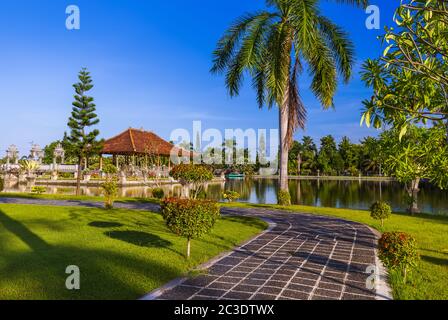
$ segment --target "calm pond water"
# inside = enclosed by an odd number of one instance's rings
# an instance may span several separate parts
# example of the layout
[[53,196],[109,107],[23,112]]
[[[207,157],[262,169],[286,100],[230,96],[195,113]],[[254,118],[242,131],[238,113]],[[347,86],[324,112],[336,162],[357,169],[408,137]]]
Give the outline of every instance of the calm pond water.
[[[301,180],[292,180],[289,184],[291,196],[293,204],[339,208],[360,209],[369,209],[372,203],[378,200],[388,201],[396,212],[406,212],[408,205],[408,197],[403,186],[400,183],[392,181],[381,182],[375,181],[359,181]],[[273,204],[277,203],[277,192],[279,187],[278,180],[274,179],[257,179],[255,180],[233,180],[226,182],[225,190],[234,190],[240,193],[243,197],[239,201],[262,204]],[[448,191],[443,191],[428,184],[422,184],[418,199],[419,207],[421,212],[439,215],[448,215]],[[210,186],[208,194],[216,199],[220,196],[213,196],[220,192],[219,186]]]
[[[289,185],[293,203],[302,205],[357,209],[368,209],[374,201],[381,199],[390,203],[395,211],[406,212],[408,200],[403,186],[396,182],[360,181],[297,180],[292,180]],[[226,190],[234,190],[241,194],[240,202],[245,202],[261,204],[277,204],[278,179],[243,179],[241,180],[229,180],[225,182],[209,184],[207,188],[207,196],[211,199],[222,201],[222,192]],[[440,190],[427,184],[422,184],[418,201],[421,212],[439,215],[448,215],[448,192]],[[120,189],[120,197],[147,197],[151,195],[151,187],[132,187]],[[47,193],[74,194],[74,188],[68,187],[47,187]],[[179,196],[182,188],[178,185],[163,186],[165,193],[174,196]],[[98,188],[83,188],[82,193],[86,195],[99,195],[102,191]],[[10,191],[16,191],[14,187]]]

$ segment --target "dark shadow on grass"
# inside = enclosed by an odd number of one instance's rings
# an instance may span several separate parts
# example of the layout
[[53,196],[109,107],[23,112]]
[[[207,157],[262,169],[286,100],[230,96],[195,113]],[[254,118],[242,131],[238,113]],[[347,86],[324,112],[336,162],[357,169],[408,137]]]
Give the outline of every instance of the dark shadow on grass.
[[[52,246],[49,250],[42,250],[38,252],[9,252],[5,257],[6,264],[1,266],[0,274],[8,274],[12,280],[10,285],[18,291],[16,292],[0,291],[0,299],[17,299],[17,292],[20,298],[52,300],[91,300],[128,299],[135,300],[164,284],[180,276],[179,269],[174,265],[170,265],[154,260],[133,257],[125,252],[112,252],[108,250],[91,250],[79,247]],[[70,291],[65,288],[65,281],[67,276],[65,272],[67,265],[78,265],[81,271],[81,290]],[[130,281],[134,275],[149,280],[143,284]],[[32,279],[33,286],[28,287],[23,279]],[[42,290],[34,290],[36,285]]]
[[448,259],[432,257],[428,256],[421,256],[421,259],[426,262],[437,265],[444,266],[448,266]]
[[25,226],[20,222],[13,219],[7,215],[7,214],[0,210],[0,222],[4,227],[4,228],[12,233],[19,238],[25,243],[34,251],[46,250],[51,246],[42,239],[37,235],[31,231]]
[[[10,286],[16,290],[11,292],[0,290],[0,299],[23,298],[36,299],[136,299],[154,289],[154,284],[161,285],[181,275],[177,266],[149,259],[145,260],[136,258],[126,252],[112,252],[108,250],[90,250],[77,243],[72,247],[61,246],[55,245],[51,246],[20,222],[13,219],[0,209],[0,228],[4,228],[11,233],[9,237],[17,237],[29,246],[33,251],[20,252],[12,249],[2,253],[2,264],[0,268],[0,274],[8,275],[12,281]],[[82,276],[82,290],[74,291],[67,290],[64,284],[67,276],[65,272],[68,265],[76,265],[80,267]],[[130,280],[134,274],[151,280],[144,284],[148,287],[142,291],[142,284],[135,284]],[[146,234],[146,240],[150,239],[152,245],[171,245],[171,243],[156,236],[148,237]],[[26,286],[27,280],[38,286],[39,290]]]
[[169,248],[172,244],[171,242],[153,234],[137,231],[111,231],[109,232],[105,232],[104,234],[109,237],[116,240],[120,240],[134,245],[142,247],[163,248]]
[[123,225],[123,224],[115,222],[99,221],[95,221],[88,224],[88,225],[92,227],[99,228],[115,228],[122,227]]

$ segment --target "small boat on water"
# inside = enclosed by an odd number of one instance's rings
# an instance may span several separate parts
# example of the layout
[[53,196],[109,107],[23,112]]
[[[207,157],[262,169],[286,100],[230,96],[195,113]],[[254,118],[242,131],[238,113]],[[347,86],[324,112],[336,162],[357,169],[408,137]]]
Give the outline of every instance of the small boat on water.
[[245,174],[239,173],[231,173],[226,176],[229,179],[243,179],[245,178]]

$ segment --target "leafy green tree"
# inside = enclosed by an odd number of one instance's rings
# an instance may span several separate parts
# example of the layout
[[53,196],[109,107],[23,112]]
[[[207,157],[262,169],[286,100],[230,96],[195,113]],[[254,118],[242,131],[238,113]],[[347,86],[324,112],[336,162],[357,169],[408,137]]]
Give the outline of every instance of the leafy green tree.
[[414,126],[410,127],[406,134],[402,138],[400,130],[396,129],[384,132],[381,137],[381,153],[385,156],[384,166],[385,172],[392,176],[405,185],[410,198],[410,206],[409,211],[412,213],[418,213],[418,205],[417,198],[419,190],[419,186],[422,179],[427,179],[440,188],[444,189],[448,188],[448,146],[445,139],[445,128],[441,125],[428,128]]
[[[183,187],[184,185],[185,197],[195,199],[197,199],[199,195],[204,189],[204,184],[214,179],[213,173],[210,168],[204,165],[186,164],[179,164],[171,170],[170,174],[174,179],[178,180]],[[189,191],[193,191],[192,195]]]
[[374,89],[374,94],[372,98],[364,101],[365,109],[362,121],[369,126],[373,124],[377,128],[384,124],[392,124],[400,129],[400,136],[404,135],[408,127],[415,123],[425,123],[432,121],[445,124],[448,131],[448,43],[447,39],[448,29],[448,7],[446,1],[436,0],[403,0],[394,17],[396,28],[387,28],[383,39],[388,45],[381,59],[366,61],[363,67],[362,78],[368,86]]
[[365,174],[378,173],[381,177],[382,173],[382,167],[384,160],[383,154],[381,152],[381,147],[380,142],[377,138],[371,137],[366,137],[361,141],[360,152],[359,159],[360,157],[360,165]]
[[[220,40],[214,53],[213,73],[225,73],[225,80],[230,96],[238,96],[246,72],[251,76],[253,85],[257,93],[257,101],[260,107],[266,105],[271,108],[275,105],[279,106],[280,130],[280,191],[288,192],[288,155],[295,131],[299,128],[304,128],[306,120],[306,108],[299,95],[299,77],[306,66],[312,77],[311,90],[325,108],[334,107],[333,98],[337,88],[338,72],[346,83],[351,77],[354,60],[353,45],[344,31],[330,20],[321,14],[318,0],[266,0],[270,10],[246,15],[235,22]],[[367,4],[368,0],[334,0],[334,2],[362,6]]]
[[298,175],[301,174],[302,164],[303,146],[300,142],[296,141],[293,141],[289,154],[289,174],[294,174]]
[[60,142],[65,152],[65,155],[64,160],[65,164],[76,164],[78,159],[76,153],[72,152],[71,151],[70,143],[65,139],[61,141],[60,140],[52,142],[44,147],[44,154],[43,163],[48,165],[53,163],[54,154],[54,150]]
[[98,124],[99,120],[96,112],[96,106],[94,103],[94,98],[87,95],[87,94],[93,87],[92,79],[89,72],[84,68],[79,73],[79,82],[73,85],[76,93],[74,96],[75,100],[72,104],[73,105],[71,117],[69,118],[68,125],[71,131],[69,135],[65,135],[64,140],[69,148],[69,151],[77,155],[78,165],[78,169],[76,195],[79,195],[80,191],[80,185],[83,159],[99,152],[102,147],[102,142],[96,140],[100,132],[96,129],[89,131],[89,128]]
[[48,165],[53,163],[54,153],[54,151],[59,143],[61,142],[59,141],[55,141],[51,143],[44,147],[44,157],[42,160],[43,164],[47,164]]
[[384,227],[384,221],[388,219],[389,219],[392,214],[392,210],[390,205],[387,203],[383,201],[378,201],[373,204],[372,205],[370,209],[371,213],[371,217],[376,220],[380,220],[381,222],[381,227]]
[[317,160],[319,165],[319,167],[322,173],[330,175],[340,174],[343,171],[344,163],[337,149],[335,140],[333,136],[329,135],[322,138],[321,141],[321,148],[320,148]]
[[344,171],[351,173],[353,176],[359,168],[359,154],[360,149],[358,145],[352,143],[348,137],[343,137],[338,147],[339,154],[344,164]]
[[304,136],[306,137],[303,137],[302,142],[303,153],[301,157],[302,162],[301,167],[302,174],[306,174],[310,175],[311,174],[317,170],[317,161],[316,156],[317,158],[318,151],[317,147],[312,138],[308,136]]
[[187,252],[186,257],[190,259],[191,243],[191,239],[199,238],[205,234],[209,233],[220,216],[220,209],[217,203],[211,201],[182,199],[164,199],[161,203],[162,215],[168,228],[174,233],[180,236],[187,238]]

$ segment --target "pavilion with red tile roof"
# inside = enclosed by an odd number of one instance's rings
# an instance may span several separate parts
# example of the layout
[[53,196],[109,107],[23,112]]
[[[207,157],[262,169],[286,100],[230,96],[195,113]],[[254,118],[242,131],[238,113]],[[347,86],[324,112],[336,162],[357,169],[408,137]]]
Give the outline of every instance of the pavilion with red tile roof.
[[157,157],[165,159],[164,163],[168,158],[168,166],[171,162],[169,160],[172,153],[176,154],[180,156],[185,156],[185,152],[188,152],[173,145],[152,132],[139,129],[130,128],[114,137],[105,141],[100,155],[112,155],[114,159],[114,163],[118,164],[118,156],[124,157],[126,163],[135,163],[135,159],[144,157],[146,158],[145,162],[147,163],[149,157]]

